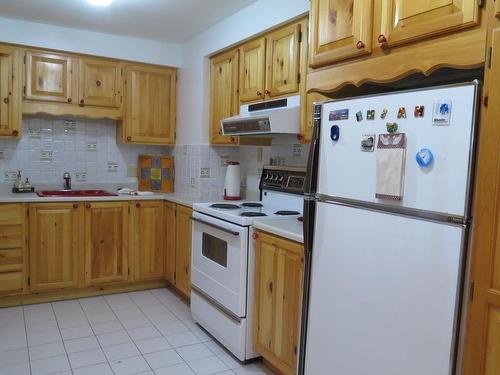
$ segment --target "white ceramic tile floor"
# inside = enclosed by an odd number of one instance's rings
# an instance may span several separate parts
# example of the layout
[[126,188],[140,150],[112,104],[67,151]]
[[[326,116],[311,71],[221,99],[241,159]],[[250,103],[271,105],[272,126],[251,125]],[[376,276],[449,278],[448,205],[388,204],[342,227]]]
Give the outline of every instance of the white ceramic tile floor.
[[259,363],[244,366],[215,341],[192,320],[188,305],[167,288],[144,291],[17,307],[0,309],[0,331],[2,335],[0,342],[0,375],[167,375],[266,375],[273,374]]

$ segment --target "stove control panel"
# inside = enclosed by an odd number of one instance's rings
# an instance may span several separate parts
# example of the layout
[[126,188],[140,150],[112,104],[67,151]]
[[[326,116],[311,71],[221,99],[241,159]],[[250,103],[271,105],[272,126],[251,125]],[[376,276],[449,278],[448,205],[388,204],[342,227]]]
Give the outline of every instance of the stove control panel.
[[304,168],[267,166],[263,170],[260,182],[260,189],[263,190],[267,189],[297,194],[303,194],[304,183],[306,176],[306,172]]

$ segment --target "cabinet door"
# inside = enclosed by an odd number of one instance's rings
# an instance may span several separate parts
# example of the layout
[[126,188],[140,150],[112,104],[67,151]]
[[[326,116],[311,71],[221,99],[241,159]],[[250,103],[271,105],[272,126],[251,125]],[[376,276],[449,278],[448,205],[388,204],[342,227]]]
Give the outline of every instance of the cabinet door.
[[184,206],[177,205],[176,218],[176,288],[189,298],[191,289],[191,256],[192,248],[191,250],[192,238],[192,224],[191,219],[192,213],[192,209]]
[[32,291],[77,287],[81,278],[79,273],[83,266],[82,248],[83,244],[81,232],[83,221],[83,211],[79,204],[67,203],[46,203],[29,205],[30,227],[29,244],[30,248],[30,287]]
[[87,285],[94,285],[127,280],[128,276],[128,221],[129,217],[128,212],[128,203],[124,202],[118,202],[100,203],[92,202],[85,205],[85,254],[86,260],[85,275]]
[[0,295],[5,295],[18,294],[22,293],[25,287],[26,273],[26,256],[25,252],[26,230],[25,217],[26,219],[26,208],[21,204],[4,204],[0,206]]
[[281,96],[285,94],[298,93],[299,89],[300,55],[300,44],[299,39],[300,35],[300,24],[292,24],[269,34],[266,39],[267,46],[266,63],[267,67],[266,76],[266,96],[271,97]]
[[240,101],[241,103],[254,101],[264,99],[265,91],[265,70],[266,38],[261,38],[249,42],[240,47],[240,76],[239,80],[240,92]]
[[127,70],[125,128],[125,142],[144,144],[175,144],[176,105],[176,70],[169,68],[160,68],[143,65],[128,65]]
[[8,46],[0,46],[0,136],[20,136],[21,120],[21,110],[20,106],[21,102],[20,96],[21,92],[19,69],[19,50]]
[[255,244],[256,257],[255,278],[255,308],[254,341],[255,349],[265,358],[282,372],[289,375],[296,374],[302,290],[303,268],[303,245],[262,233],[258,233],[258,238]]
[[237,137],[228,137],[222,135],[221,124],[221,120],[239,114],[238,83],[239,50],[231,50],[215,57],[211,58],[211,67],[210,114],[210,142],[213,144],[237,144]]
[[121,73],[121,65],[119,62],[85,57],[80,59],[80,63],[79,72],[80,76],[79,85],[79,105],[88,105],[104,107],[120,107],[121,103],[122,78]]
[[405,0],[379,0],[380,23],[378,25],[378,41],[390,46],[412,41],[422,40],[434,35],[457,30],[478,24],[478,8],[476,0],[429,0],[425,1]]
[[164,255],[163,257],[165,227],[163,218],[164,204],[162,201],[145,201],[141,202],[131,202],[131,241],[132,247],[131,252],[133,256],[131,259],[131,266],[134,276],[134,280],[138,281],[159,279],[163,279],[163,275]]
[[26,68],[25,99],[72,103],[75,86],[73,75],[73,58],[65,55],[39,52],[26,51]]
[[311,5],[311,33],[310,56],[310,66],[315,68],[353,57],[369,53],[371,52],[372,34],[373,0],[312,0]]
[[164,268],[165,271],[164,276],[166,280],[172,284],[175,284],[176,260],[176,205],[173,203],[165,202],[164,207],[164,228],[164,232],[166,230],[164,238],[165,263]]
[[314,103],[322,101],[329,99],[328,98],[318,93],[313,92],[306,94],[306,105],[301,108],[302,114],[304,117],[302,118],[301,127],[302,125],[301,134],[304,136],[303,141],[306,142],[311,142],[313,134],[313,117]]

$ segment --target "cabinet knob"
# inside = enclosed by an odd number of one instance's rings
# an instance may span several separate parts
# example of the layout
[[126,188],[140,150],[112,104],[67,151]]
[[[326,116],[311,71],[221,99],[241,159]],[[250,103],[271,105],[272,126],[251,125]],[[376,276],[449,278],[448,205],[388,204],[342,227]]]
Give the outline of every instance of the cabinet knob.
[[5,97],[3,100],[4,105],[5,104],[9,104],[9,97]]
[[260,91],[258,91],[256,92],[257,96],[262,96],[262,92]]
[[269,90],[265,90],[265,94],[269,96],[271,95],[271,91]]
[[102,84],[103,83],[99,80],[96,81],[96,86],[100,87]]
[[92,208],[91,207],[91,204],[89,203],[88,203],[84,206],[88,209]]
[[300,141],[304,139],[304,135],[300,133],[301,134],[297,134],[297,140],[299,140]]
[[17,130],[13,130],[12,133],[12,135],[17,137],[19,135],[19,131]]
[[68,103],[72,103],[72,98],[68,98],[67,101]]
[[84,99],[81,99],[79,103],[80,106],[83,107],[85,103]]
[[235,143],[236,142],[236,138],[234,137],[230,137],[229,141],[232,143]]
[[136,208],[140,208],[141,206],[141,204],[140,203],[136,203]]
[[130,142],[132,139],[132,137],[131,136],[127,136],[126,139],[126,140]]
[[381,34],[378,37],[378,42],[381,44],[385,44],[387,43],[387,39],[385,35]]
[[365,48],[365,44],[361,41],[358,41],[356,45],[357,49],[363,49]]
[[75,203],[74,203],[72,207],[75,209],[79,208],[79,204]]
[[257,240],[259,237],[258,233],[253,232],[255,233],[252,234],[252,238],[255,240]]

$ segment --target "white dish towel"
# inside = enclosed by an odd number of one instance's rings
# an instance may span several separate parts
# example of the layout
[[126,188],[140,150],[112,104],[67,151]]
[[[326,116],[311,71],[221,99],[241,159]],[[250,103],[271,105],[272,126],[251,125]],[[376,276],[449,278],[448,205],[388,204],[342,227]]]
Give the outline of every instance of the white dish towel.
[[375,198],[396,201],[401,201],[403,196],[405,173],[406,147],[406,135],[403,133],[397,133],[393,134],[380,134],[378,138],[376,164],[376,189]]

